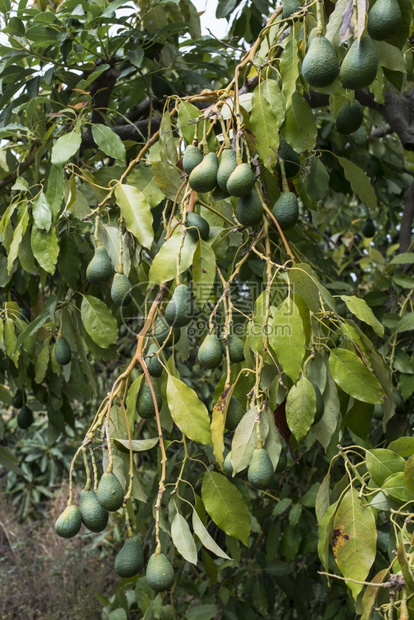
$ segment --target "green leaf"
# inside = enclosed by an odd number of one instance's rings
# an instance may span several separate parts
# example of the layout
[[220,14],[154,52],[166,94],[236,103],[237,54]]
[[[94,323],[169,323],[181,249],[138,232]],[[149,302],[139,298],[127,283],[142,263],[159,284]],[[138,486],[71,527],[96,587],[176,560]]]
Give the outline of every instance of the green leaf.
[[327,507],[319,522],[318,529],[318,555],[326,572],[329,568],[329,550],[332,537],[332,528],[336,510],[337,508],[337,501],[335,503]]
[[65,176],[64,170],[55,166],[51,165],[47,180],[46,198],[52,212],[53,221],[55,221],[60,211],[63,201],[63,188]]
[[[372,614],[376,601],[377,597],[381,590],[381,588],[373,585],[367,587],[362,597],[361,602],[361,620],[371,620]],[[389,569],[385,568],[378,572],[371,581],[372,585],[373,584],[383,583],[385,578],[388,574]]]
[[151,209],[143,193],[137,188],[133,186],[125,184],[118,184],[115,190],[115,194],[118,205],[124,218],[126,227],[138,240],[143,247],[150,249],[153,243],[154,235],[152,224],[153,220]]
[[[181,230],[177,230],[162,246],[155,256],[149,272],[149,282],[159,284],[174,279],[177,275],[177,257],[182,241],[182,237]],[[197,243],[188,233],[185,237],[184,244],[181,250],[181,259],[179,269],[180,274],[185,271],[191,266],[193,260],[193,256],[197,247]]]
[[401,253],[394,257],[390,262],[390,264],[394,264],[398,265],[405,264],[413,264],[414,262],[414,253],[408,252],[406,253]]
[[79,281],[81,265],[81,260],[77,244],[72,234],[69,231],[60,237],[60,249],[58,261],[58,269],[65,283],[74,290],[76,290]]
[[345,158],[337,156],[339,162],[343,168],[346,179],[350,182],[353,191],[366,206],[370,209],[375,209],[378,207],[376,194],[369,178],[365,172],[362,169],[352,162]]
[[319,157],[312,157],[310,163],[309,174],[306,181],[307,185],[307,195],[311,203],[312,204],[322,200],[328,191],[330,175]]
[[316,411],[316,396],[315,391],[311,383],[306,377],[302,376],[298,382],[289,391],[286,402],[286,420],[289,428],[299,443],[307,434],[313,422]]
[[183,180],[177,167],[165,161],[152,161],[152,170],[156,184],[166,197],[179,203],[183,192]]
[[414,496],[408,488],[406,483],[405,476],[405,472],[398,472],[398,473],[390,475],[382,485],[382,491],[389,497],[393,499],[404,503],[413,501]]
[[33,334],[37,332],[44,324],[50,317],[51,313],[53,317],[57,302],[57,299],[55,299],[51,306],[38,315],[25,329],[18,337],[15,345],[15,349],[18,349],[25,340]]
[[53,275],[55,271],[59,250],[58,240],[55,228],[53,226],[48,233],[47,231],[40,230],[33,225],[31,235],[31,246],[34,257],[42,268],[47,272]]
[[389,444],[388,449],[401,456],[406,457],[414,455],[414,437],[400,437]]
[[274,418],[273,412],[267,409],[262,413],[262,416],[265,415],[268,421],[269,427],[269,431],[267,437],[265,441],[264,447],[268,453],[270,458],[272,462],[273,468],[276,469],[282,449],[282,438],[276,426]]
[[257,149],[265,167],[272,171],[277,163],[277,150],[279,146],[279,130],[281,123],[280,119],[274,115],[271,103],[265,96],[262,90],[262,83],[259,82],[253,93],[252,102],[252,113],[251,111],[249,126],[256,137],[257,141]]
[[218,610],[216,604],[203,604],[201,605],[197,605],[187,611],[184,617],[184,620],[214,620],[217,616]]
[[152,210],[164,199],[164,195],[157,185],[154,178],[151,167],[147,166],[139,166],[132,171],[128,176],[129,184],[134,186],[141,190]]
[[412,312],[404,315],[398,322],[393,331],[393,333],[399,333],[414,330],[414,312]]
[[193,512],[192,521],[194,533],[197,535],[204,547],[219,557],[224,559],[231,560],[232,558],[225,553],[219,546],[211,536],[202,522],[195,509]]
[[[146,452],[156,446],[159,441],[159,437],[154,437],[156,438],[151,438],[131,441],[131,448],[132,452]],[[129,440],[116,438],[114,436],[113,440],[122,451],[122,448],[128,452],[130,447]]]
[[237,539],[247,546],[249,541],[249,537],[251,525],[250,517],[248,508],[243,497],[236,487],[222,475],[214,472],[207,471],[204,475],[202,485],[201,494],[206,510],[216,525],[228,535]]
[[303,358],[306,350],[306,341],[302,319],[298,308],[294,301],[288,297],[277,307],[273,314],[271,332],[269,336],[269,341],[271,346],[274,350],[285,373],[290,377],[293,382],[297,381],[301,372]]
[[21,247],[21,243],[29,222],[29,212],[27,207],[26,207],[20,218],[13,235],[13,239],[10,246],[7,258],[7,270],[9,275],[12,273],[14,262],[19,254],[19,248]]
[[0,466],[5,468],[26,479],[26,475],[24,471],[18,466],[18,460],[14,454],[10,450],[5,447],[0,445]]
[[405,59],[400,49],[395,46],[390,44],[385,41],[374,41],[378,57],[378,64],[384,68],[403,73],[407,73],[407,68]]
[[368,324],[372,327],[376,334],[382,337],[384,334],[384,326],[378,320],[373,313],[371,309],[368,305],[365,300],[362,299],[355,296],[350,296],[342,295],[341,298],[345,303],[350,311],[359,319]]
[[167,393],[167,402],[172,418],[183,434],[190,439],[203,444],[211,444],[210,420],[207,409],[203,402],[199,399],[195,391],[180,380],[170,374],[168,377],[166,393]]
[[[292,102],[292,97],[296,91],[296,83],[299,76],[299,64],[298,45],[296,39],[296,31],[297,26],[296,22],[291,22],[291,32],[285,47],[281,56],[280,67],[282,86],[282,90],[286,103],[286,110],[290,109]],[[286,135],[285,138],[287,140]]]
[[331,350],[329,361],[329,367],[332,375],[336,383],[343,391],[357,399],[372,404],[381,403],[385,394],[378,380],[375,376],[355,353],[346,349],[339,348]]
[[32,206],[32,211],[34,222],[37,228],[42,230],[49,231],[52,223],[52,213],[51,208],[48,202],[46,195],[41,191],[37,195],[34,200]]
[[199,118],[201,114],[200,110],[195,106],[189,102],[181,101],[179,106],[178,115],[178,124],[180,128],[182,134],[187,143],[187,144],[191,144],[193,140],[195,133],[195,128],[196,126],[195,119]]
[[206,242],[200,239],[197,243],[193,258],[193,293],[201,308],[206,304],[210,296],[214,283],[216,272],[216,256],[210,245]]
[[319,299],[319,295],[332,311],[336,312],[336,306],[335,301],[331,294],[320,282],[318,277],[313,269],[306,263],[298,263],[288,271],[290,279],[298,286],[297,292],[304,300],[307,304],[310,310],[314,312],[318,312],[320,308]]
[[193,564],[197,565],[197,548],[192,534],[191,533],[189,526],[185,518],[177,512],[174,517],[171,524],[171,533],[172,541],[177,551],[181,554],[184,559]]
[[[375,559],[377,534],[375,520],[371,507],[363,504],[356,489],[350,488],[343,497],[336,512],[333,524],[334,534],[332,541],[332,546],[336,562],[343,576],[347,578],[359,581],[365,580]],[[347,584],[355,599],[364,586],[348,580]]]
[[107,348],[117,341],[118,335],[117,321],[105,303],[95,297],[88,295],[84,295],[81,304],[81,318],[86,331],[94,342],[103,348]]
[[108,126],[101,124],[92,124],[92,136],[97,146],[108,156],[124,162],[126,153],[125,147],[120,137]]
[[302,153],[308,150],[312,150],[315,144],[317,135],[316,119],[309,104],[299,92],[295,91],[292,97],[292,104],[286,114],[286,119],[282,129],[283,136],[290,146],[298,153]]
[[136,418],[136,404],[139,391],[144,376],[145,375],[141,374],[133,381],[128,390],[126,401],[126,408],[129,426],[131,431],[133,430],[135,418]]
[[76,154],[81,144],[81,136],[80,132],[72,131],[60,137],[53,146],[51,156],[51,163],[57,167],[61,167],[68,162],[71,157]]
[[[410,456],[405,463],[404,472],[404,477],[406,485],[411,494],[414,496],[414,456]],[[404,463],[404,459],[403,460]]]
[[257,446],[257,439],[256,422],[258,411],[258,407],[253,407],[247,411],[236,428],[232,443],[232,451],[231,458],[233,469],[235,474],[249,466],[254,450]]
[[366,466],[372,478],[376,485],[381,486],[389,476],[395,473],[404,471],[405,461],[404,459],[388,449],[373,449],[366,451]]
[[38,385],[44,380],[48,366],[50,357],[50,353],[49,340],[47,340],[43,345],[41,350],[36,359],[35,366],[35,381]]

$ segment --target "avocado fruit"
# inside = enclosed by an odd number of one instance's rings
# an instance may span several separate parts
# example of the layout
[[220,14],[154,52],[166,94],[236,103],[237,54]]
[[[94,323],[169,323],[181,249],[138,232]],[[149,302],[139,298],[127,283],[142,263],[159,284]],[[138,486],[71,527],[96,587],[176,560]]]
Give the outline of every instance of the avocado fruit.
[[365,238],[371,238],[375,236],[376,230],[375,224],[371,218],[368,218],[365,222],[362,229],[362,233]]
[[184,284],[179,284],[174,291],[172,297],[167,306],[165,312],[165,320],[170,326],[181,327],[188,325],[192,318],[192,302],[190,289]]
[[127,578],[135,576],[142,570],[144,563],[143,549],[141,541],[138,536],[134,536],[127,539],[115,558],[114,565],[115,570],[119,577],[123,578]]
[[236,397],[232,396],[229,403],[226,416],[225,427],[230,432],[235,430],[245,413],[245,410],[239,401]]
[[209,224],[206,219],[198,214],[191,212],[187,212],[185,225],[189,234],[197,241],[201,238],[204,242],[208,237],[210,233],[210,228]]
[[283,5],[282,18],[284,19],[288,19],[295,13],[299,10],[301,4],[301,0],[284,0]]
[[174,582],[175,578],[173,567],[167,557],[162,553],[153,553],[149,559],[146,571],[146,576],[147,582],[154,591],[159,592],[165,591],[171,588]]
[[204,156],[202,161],[191,171],[189,178],[189,184],[192,189],[197,192],[204,193],[211,191],[217,186],[218,159],[216,153],[210,152]]
[[[300,169],[300,160],[299,156],[293,148],[281,137],[278,154],[279,159],[283,160],[286,178],[292,178],[296,176]],[[280,175],[281,167],[279,161],[276,166],[276,170]]]
[[80,503],[79,508],[82,521],[86,528],[93,532],[100,532],[104,530],[108,522],[109,514],[108,512],[100,503],[95,492],[90,489],[82,489],[80,496]]
[[322,394],[318,386],[315,382],[311,382],[315,392],[316,400],[316,411],[313,423],[316,424],[320,421],[323,416],[324,412],[324,402]]
[[363,111],[363,107],[356,99],[351,105],[347,100],[339,111],[336,120],[336,128],[340,133],[345,135],[350,134],[358,130],[362,124],[364,112]]
[[272,462],[268,453],[265,448],[256,448],[253,453],[248,469],[247,475],[249,483],[255,488],[264,490],[269,487],[274,477],[274,471]]
[[55,358],[59,365],[63,366],[68,364],[71,360],[71,349],[69,344],[67,340],[63,337],[58,337],[55,343],[54,352]]
[[238,197],[245,196],[251,192],[254,186],[255,178],[254,174],[250,167],[247,163],[242,163],[236,166],[236,167],[230,175],[227,182],[226,189],[231,196]]
[[278,199],[273,207],[272,212],[279,224],[279,225],[283,231],[288,230],[296,224],[299,216],[299,210],[297,196],[292,192],[283,192]]
[[219,338],[214,334],[208,334],[205,338],[200,347],[198,351],[197,359],[200,365],[208,369],[213,369],[217,367],[221,364],[223,356],[221,344]]
[[33,411],[25,404],[20,410],[17,416],[17,424],[21,429],[25,430],[30,427],[34,420]]
[[127,276],[123,273],[115,273],[112,283],[111,290],[111,296],[112,300],[118,307],[130,305],[132,298],[131,293],[130,293],[132,286]]
[[237,219],[242,226],[251,227],[259,225],[262,221],[264,212],[262,203],[258,194],[255,190],[253,190],[238,200],[236,211],[236,215]]
[[81,526],[81,517],[79,509],[77,506],[72,504],[66,507],[56,521],[55,526],[55,530],[57,534],[61,537],[66,538],[71,538],[75,536],[79,531]]
[[197,166],[201,163],[203,159],[203,155],[197,146],[193,145],[189,145],[186,149],[183,156],[182,163],[182,167],[184,171],[189,176],[196,166]]
[[223,465],[223,470],[226,475],[230,477],[233,477],[233,468],[231,458],[231,451],[229,451],[224,460]]
[[[239,363],[245,360],[244,352],[244,344],[242,340],[238,336],[234,334],[229,334],[227,337],[227,343],[229,350],[229,355],[231,363]],[[222,341],[222,345],[223,355],[226,355],[226,349],[224,341]]]
[[371,84],[376,76],[378,65],[378,58],[375,46],[370,36],[364,35],[360,41],[354,40],[343,61],[340,70],[339,76],[344,88],[353,90],[365,88]]
[[[149,374],[153,377],[160,377],[164,368],[160,361],[159,356],[154,354],[159,350],[158,344],[152,343],[149,347],[147,351],[146,358],[147,367]],[[168,355],[165,349],[163,349],[163,353],[167,359]]]
[[[137,400],[136,407],[137,411],[141,418],[145,418],[146,419],[155,417],[156,413],[153,399],[151,390],[146,380],[141,386],[139,392]],[[160,410],[162,405],[162,395],[160,389],[156,380],[152,378],[151,381],[154,391],[156,399],[158,410]]]
[[113,274],[113,265],[105,247],[103,246],[98,246],[95,251],[94,255],[87,267],[86,272],[87,280],[92,284],[98,284],[106,282]]
[[121,483],[115,474],[111,472],[112,473],[104,473],[100,479],[97,491],[97,498],[102,507],[111,512],[115,511],[122,507],[124,497],[124,492]]
[[310,86],[319,88],[328,86],[334,82],[339,72],[339,65],[337,55],[329,40],[323,36],[315,36],[311,42],[302,64],[302,75],[305,80]]
[[22,391],[18,390],[19,391],[16,391],[15,395],[12,401],[12,406],[16,408],[20,408],[23,406],[24,402],[24,395]]
[[373,5],[368,14],[367,31],[371,38],[378,41],[383,41],[397,34],[402,24],[402,14],[398,0],[376,0],[375,4]]
[[218,187],[222,190],[226,190],[228,180],[230,176],[237,166],[237,161],[236,152],[232,149],[226,149],[222,152],[217,175],[217,183]]
[[175,327],[171,328],[168,324],[164,316],[158,315],[156,318],[152,331],[152,336],[161,347],[165,342],[165,347],[169,347],[173,344],[178,342],[181,334],[179,327]]

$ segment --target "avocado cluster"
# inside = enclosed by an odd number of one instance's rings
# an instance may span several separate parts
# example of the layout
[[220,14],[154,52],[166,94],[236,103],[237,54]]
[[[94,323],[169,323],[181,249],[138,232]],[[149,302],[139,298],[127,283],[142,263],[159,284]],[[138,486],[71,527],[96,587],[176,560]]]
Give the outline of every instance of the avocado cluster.
[[[86,276],[88,281],[92,284],[102,284],[108,281],[112,276],[114,271],[111,259],[105,247],[103,246],[97,246],[93,257],[86,269]],[[116,272],[112,281],[110,294],[113,302],[118,306],[126,306],[130,304],[132,300],[131,289],[132,291],[132,285],[129,279],[121,269]]]

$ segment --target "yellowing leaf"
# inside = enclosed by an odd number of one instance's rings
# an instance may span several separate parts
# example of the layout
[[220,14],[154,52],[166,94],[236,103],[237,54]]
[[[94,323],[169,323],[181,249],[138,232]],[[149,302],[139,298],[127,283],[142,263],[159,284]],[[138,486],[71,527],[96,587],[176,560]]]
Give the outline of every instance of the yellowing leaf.
[[150,249],[154,238],[154,234],[152,224],[153,219],[150,207],[143,193],[137,188],[128,184],[116,185],[115,194],[118,205],[124,218],[126,227],[138,240],[141,245],[146,248]]
[[193,440],[203,444],[211,444],[210,420],[207,409],[203,402],[199,399],[195,391],[180,380],[169,374],[167,384],[167,401],[169,410],[174,421],[184,435]]

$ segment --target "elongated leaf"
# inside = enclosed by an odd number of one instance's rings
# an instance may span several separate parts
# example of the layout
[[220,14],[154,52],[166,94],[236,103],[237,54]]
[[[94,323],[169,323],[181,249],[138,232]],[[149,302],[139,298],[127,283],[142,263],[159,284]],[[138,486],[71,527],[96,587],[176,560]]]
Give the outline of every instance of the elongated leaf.
[[306,342],[302,319],[298,307],[291,298],[287,298],[278,306],[273,315],[272,324],[272,329],[269,338],[270,343],[275,352],[282,367],[286,374],[295,382],[298,380],[302,366],[302,362],[305,352],[305,346]]
[[408,253],[403,253],[399,254],[392,259],[390,263],[391,264],[401,265],[402,264],[413,264],[414,262],[414,253],[410,252],[406,252]]
[[[164,243],[154,258],[149,274],[149,282],[159,284],[174,279],[177,275],[177,255],[182,242],[181,229]],[[181,252],[181,259],[179,269],[180,274],[189,268],[193,261],[193,256],[198,243],[187,233]]]
[[282,128],[283,136],[288,143],[296,152],[301,153],[307,150],[312,150],[315,144],[317,135],[316,119],[309,104],[299,92],[295,91],[292,97],[292,104],[287,112],[285,122]]
[[136,404],[139,390],[142,382],[145,376],[141,374],[133,381],[128,390],[126,401],[126,408],[129,425],[131,432],[134,426],[134,421],[136,417]]
[[394,333],[400,333],[408,331],[414,330],[414,312],[412,312],[404,315],[397,324],[394,329]]
[[14,232],[12,242],[10,246],[7,258],[7,270],[9,275],[12,273],[14,262],[18,255],[21,242],[26,231],[29,221],[29,213],[27,207],[22,215]]
[[195,131],[195,119],[199,118],[201,113],[197,107],[190,103],[185,101],[181,101],[179,106],[178,115],[178,123],[182,134],[188,144],[191,144],[194,137]]
[[146,248],[150,249],[154,238],[154,234],[152,224],[153,219],[150,206],[147,201],[144,195],[138,188],[127,184],[117,185],[115,190],[115,194],[118,205],[124,218],[126,227],[138,240],[141,245]]
[[[131,440],[131,448],[133,452],[145,452],[156,446],[159,441],[159,437],[146,439],[136,440]],[[117,445],[119,447],[124,449],[129,452],[129,441],[124,439],[113,438],[113,440]]]
[[248,544],[251,525],[250,517],[248,508],[243,497],[236,487],[222,475],[214,472],[207,471],[203,478],[201,493],[206,510],[218,527],[223,530],[226,534],[239,540],[247,546]]
[[67,163],[72,156],[77,152],[81,144],[81,136],[80,132],[72,131],[60,137],[53,146],[51,156],[51,161],[53,165],[60,167]]
[[192,520],[194,532],[197,535],[204,547],[219,557],[224,559],[231,560],[233,559],[229,556],[222,550],[211,536],[205,527],[196,511],[194,509]]
[[187,522],[182,515],[177,512],[171,524],[171,535],[173,543],[177,550],[182,556],[184,559],[193,564],[197,564],[197,548],[194,539]]
[[382,489],[385,494],[395,500],[405,503],[413,500],[414,496],[407,486],[405,477],[404,472],[398,472],[398,473],[390,475],[382,485]]
[[81,318],[86,331],[94,342],[103,348],[107,348],[116,342],[118,337],[117,321],[105,303],[98,299],[90,295],[85,295],[82,300],[81,307]]
[[299,76],[299,64],[298,45],[296,39],[296,30],[297,26],[296,22],[292,22],[291,33],[281,57],[280,68],[282,79],[282,90],[286,103],[286,110],[289,110],[292,103],[292,97],[296,90],[296,83]]
[[211,444],[210,420],[207,409],[203,402],[199,399],[195,391],[180,380],[169,374],[167,385],[167,402],[172,418],[183,434],[187,436],[188,438],[203,444]]
[[336,157],[343,168],[345,176],[350,183],[353,191],[369,209],[376,209],[378,205],[377,202],[377,198],[374,189],[368,176],[362,169],[352,162],[345,158],[341,157]]
[[389,444],[388,449],[401,456],[405,457],[414,455],[414,437],[400,437]]
[[26,474],[18,465],[18,460],[12,452],[7,448],[3,446],[0,446],[0,466],[12,471],[21,477],[26,478]]
[[346,304],[349,310],[359,319],[370,325],[374,330],[376,334],[382,337],[384,334],[384,327],[380,321],[376,318],[371,309],[368,305],[363,299],[353,296],[342,295],[341,298]]
[[[361,620],[370,620],[371,618],[377,597],[380,592],[381,588],[371,585],[373,586],[367,586],[361,600]],[[388,572],[388,569],[383,569],[377,573],[371,581],[372,584],[383,583]]]
[[235,386],[231,386],[224,391],[219,397],[217,402],[214,407],[212,412],[211,429],[211,434],[215,457],[220,468],[223,468],[224,438],[224,433],[226,416],[229,403]]
[[95,142],[100,149],[107,155],[120,161],[124,161],[126,153],[125,147],[120,137],[108,126],[101,124],[92,124],[92,135]]
[[54,274],[59,252],[59,246],[55,228],[53,226],[48,232],[40,230],[33,226],[31,236],[31,246],[33,254],[40,266],[47,272],[51,274]]
[[255,426],[258,412],[258,407],[253,407],[247,411],[236,428],[233,439],[232,446],[232,456],[231,456],[233,471],[235,474],[249,466],[254,449],[257,447],[257,434]]
[[327,571],[329,567],[329,550],[332,537],[332,528],[336,510],[337,508],[337,501],[335,503],[329,506],[324,513],[319,522],[318,531],[318,554],[324,568]]
[[404,471],[405,461],[404,459],[388,449],[373,449],[371,450],[367,450],[366,455],[366,466],[374,482],[379,486],[381,486],[389,476],[395,473]]
[[414,495],[414,456],[410,456],[406,462],[405,463],[404,472],[404,476],[405,482],[410,493]]
[[34,222],[37,228],[42,230],[49,231],[52,223],[52,213],[51,208],[48,202],[46,195],[41,191],[37,195],[33,202],[32,211]]
[[216,272],[216,256],[210,245],[206,242],[200,239],[197,243],[193,258],[193,293],[201,308],[206,304],[210,296],[214,283]]
[[335,381],[343,391],[361,401],[374,404],[381,403],[385,394],[378,380],[357,355],[351,351],[341,348],[331,350],[329,361],[329,367],[332,375]]
[[19,336],[17,339],[15,346],[16,349],[20,347],[23,342],[30,336],[38,331],[50,317],[51,311],[53,316],[57,302],[57,298],[53,303],[53,308],[49,307],[37,316],[25,329]]
[[288,394],[286,404],[286,419],[290,430],[298,442],[304,438],[312,425],[316,411],[316,396],[315,391],[310,381],[306,378],[303,375],[298,382],[291,388]]
[[[358,497],[358,490],[351,488],[344,495],[340,503],[333,522],[334,533],[332,543],[335,560],[341,572],[344,577],[360,581],[365,580],[375,559],[377,534],[375,520],[371,507],[363,504],[363,500]],[[347,584],[355,599],[364,586],[348,580]]]
[[277,157],[276,153],[279,145],[279,134],[280,120],[274,115],[271,104],[262,93],[262,86],[260,82],[253,93],[252,104],[252,110],[250,118],[250,128],[256,136],[258,152],[266,168],[272,171],[275,167],[277,161]]

